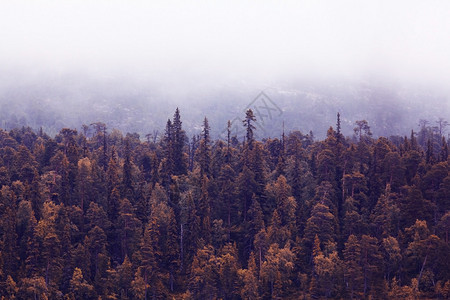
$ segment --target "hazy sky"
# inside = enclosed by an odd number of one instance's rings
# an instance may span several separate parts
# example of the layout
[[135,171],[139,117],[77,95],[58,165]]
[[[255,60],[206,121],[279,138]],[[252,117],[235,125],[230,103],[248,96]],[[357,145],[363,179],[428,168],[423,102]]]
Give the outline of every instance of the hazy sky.
[[29,1],[1,0],[0,5],[0,65],[6,69],[45,70],[50,72],[83,71],[106,76],[117,71],[138,76],[175,76],[182,80],[196,78],[270,78],[296,76],[354,77],[379,76],[400,80],[407,79],[445,83],[450,82],[450,1],[414,1],[410,0],[368,1],[317,1],[129,1],[82,1]]

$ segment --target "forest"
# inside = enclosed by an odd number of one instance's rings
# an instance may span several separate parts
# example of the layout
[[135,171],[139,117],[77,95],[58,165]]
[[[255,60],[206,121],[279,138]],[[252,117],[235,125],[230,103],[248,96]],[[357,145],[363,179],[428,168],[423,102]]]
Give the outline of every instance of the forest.
[[242,117],[243,138],[232,135],[230,121],[225,139],[212,139],[207,117],[199,134],[187,137],[178,107],[159,138],[121,132],[101,122],[85,125],[80,130],[65,128],[53,136],[24,127],[0,131],[0,299],[393,299],[448,299],[450,295],[450,177],[449,142],[445,139],[446,120],[421,121],[421,129],[406,136],[373,137],[367,120],[354,120],[354,136],[344,136],[341,132],[341,116],[329,127],[324,140],[317,140],[310,134],[279,128],[279,137],[258,140],[255,136],[257,119],[250,108]]

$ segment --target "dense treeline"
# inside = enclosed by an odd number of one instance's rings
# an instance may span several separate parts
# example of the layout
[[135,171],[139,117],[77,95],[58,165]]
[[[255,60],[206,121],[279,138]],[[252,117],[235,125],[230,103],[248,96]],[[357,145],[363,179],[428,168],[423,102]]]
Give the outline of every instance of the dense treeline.
[[357,121],[353,138],[341,135],[339,116],[336,129],[330,128],[324,141],[314,141],[311,135],[294,132],[261,142],[254,139],[255,117],[250,109],[242,122],[246,134],[243,142],[232,136],[229,129],[226,141],[211,139],[208,121],[205,117],[201,134],[187,139],[178,108],[172,120],[168,120],[164,136],[142,142],[137,134],[122,135],[118,130],[108,131],[105,124],[97,123],[83,127],[83,133],[66,128],[53,138],[28,128],[0,131],[0,294],[6,299],[225,299],[379,298],[390,299],[425,297],[447,299],[450,295],[450,165],[447,142],[443,136],[444,127],[437,132],[423,122],[419,134],[412,132],[410,137],[372,138],[367,121]]

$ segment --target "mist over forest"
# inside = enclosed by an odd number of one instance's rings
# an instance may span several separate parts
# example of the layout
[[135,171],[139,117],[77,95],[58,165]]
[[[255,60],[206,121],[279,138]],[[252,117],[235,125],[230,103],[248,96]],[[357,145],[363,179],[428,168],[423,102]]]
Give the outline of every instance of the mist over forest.
[[[288,80],[266,83],[246,81],[221,81],[205,86],[200,83],[187,86],[149,80],[139,80],[131,76],[95,76],[76,73],[54,74],[35,77],[17,73],[16,76],[3,76],[0,86],[0,127],[7,130],[27,125],[37,131],[41,128],[49,134],[55,135],[64,127],[81,130],[82,126],[98,122],[106,123],[108,129],[139,134],[142,140],[149,134],[160,138],[164,132],[165,123],[177,106],[183,113],[185,130],[189,136],[200,133],[202,119],[207,116],[211,124],[211,133],[214,138],[221,137],[229,119],[236,125],[244,118],[246,109],[256,107],[255,115],[258,123],[257,133],[259,138],[278,137],[282,134],[283,122],[286,131],[298,130],[306,134],[312,131],[315,137],[323,138],[330,126],[335,127],[337,112],[342,116],[342,132],[347,135],[352,135],[355,120],[367,120],[374,136],[410,135],[411,130],[419,131],[419,120],[428,120],[430,126],[437,126],[436,121],[450,115],[448,94],[442,91],[429,88],[381,83],[374,81],[338,81]],[[265,105],[258,97],[262,91],[268,99]],[[239,139],[243,136],[237,129],[234,133]]]
[[27,126],[55,135],[64,127],[77,128],[96,122],[103,122],[111,129],[139,133],[141,138],[150,133],[163,132],[165,123],[177,106],[183,112],[185,129],[189,136],[199,133],[201,122],[206,115],[210,119],[212,136],[217,137],[224,131],[227,121],[243,119],[246,108],[263,91],[282,113],[264,120],[258,132],[263,137],[280,137],[283,121],[287,130],[312,131],[317,138],[324,137],[330,125],[335,125],[337,112],[341,113],[343,134],[351,134],[356,120],[368,120],[374,136],[409,135],[411,130],[417,131],[420,119],[428,120],[433,127],[439,118],[448,119],[450,108],[448,83],[450,78],[449,50],[450,22],[448,16],[449,4],[440,0],[430,5],[415,1],[362,3],[352,0],[343,3],[306,1],[287,1],[283,4],[267,1],[260,5],[251,2],[233,1],[229,3],[214,1],[195,5],[179,1],[137,1],[131,5],[119,0],[89,3],[39,1],[35,3],[16,1],[6,2],[0,13],[0,34],[3,38],[0,50],[0,127],[5,129]]
[[0,299],[175,299],[192,300],[215,299],[450,299],[450,293],[450,58],[450,1],[381,0],[373,1],[347,0],[224,1],[136,0],[55,1],[1,0],[0,5]]

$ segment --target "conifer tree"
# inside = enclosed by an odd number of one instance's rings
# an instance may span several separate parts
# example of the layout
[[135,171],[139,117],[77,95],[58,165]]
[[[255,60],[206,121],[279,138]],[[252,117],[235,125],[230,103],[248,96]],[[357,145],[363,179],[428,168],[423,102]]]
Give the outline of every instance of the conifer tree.
[[233,224],[237,223],[237,215],[238,203],[236,203],[236,190],[234,181],[235,179],[235,173],[229,164],[225,164],[221,169],[219,177],[217,181],[218,188],[219,192],[217,199],[217,203],[215,203],[213,213],[216,218],[222,218],[227,228],[228,240],[230,239],[232,223]]
[[132,283],[133,279],[132,264],[128,256],[126,255],[124,260],[122,264],[118,267],[117,274],[119,279],[117,283],[118,283],[118,286],[121,291],[120,293],[120,297],[124,299],[130,299],[131,297],[131,293]]
[[341,263],[336,249],[327,249],[327,254],[323,253],[320,246],[320,241],[317,235],[316,235],[314,243],[313,252],[313,270],[311,276],[310,291],[311,297],[332,297],[335,293],[337,289],[338,280],[341,275],[339,271]]
[[200,217],[200,222],[201,226],[200,235],[203,239],[206,244],[211,244],[211,213],[210,200],[208,190],[209,181],[206,175],[203,175],[203,177],[201,180],[201,189],[197,207],[198,207],[198,213]]
[[190,265],[199,245],[199,241],[200,237],[199,234],[201,226],[200,219],[198,215],[196,206],[191,193],[188,193],[183,200],[181,212],[180,237],[180,259],[181,263],[180,267],[183,271],[187,271]]
[[48,299],[49,294],[48,291],[47,287],[45,283],[45,279],[41,276],[34,276],[36,277],[28,278],[22,278],[21,283],[18,294],[19,294],[19,298],[28,299]]
[[198,159],[200,167],[200,176],[201,176],[205,175],[209,177],[210,175],[211,153],[210,144],[210,134],[209,136],[210,129],[208,121],[209,120],[205,117],[203,122],[202,137],[198,150]]
[[163,141],[163,147],[165,154],[165,156],[164,154],[166,164],[167,172],[168,176],[173,173],[174,167],[174,137],[172,121],[168,119],[166,124],[165,133]]
[[182,129],[182,124],[179,109],[177,108],[174,115],[173,119],[172,128],[172,135],[173,133],[172,140],[173,140],[172,144],[173,150],[172,149],[173,157],[173,169],[174,175],[181,175],[186,174],[187,170],[187,164],[184,152],[186,137],[185,133]]
[[142,276],[145,288],[144,289],[145,294],[144,299],[147,299],[148,296],[154,296],[161,295],[162,291],[158,291],[159,276],[158,267],[158,259],[162,254],[158,245],[159,234],[158,229],[157,218],[152,218],[147,225],[144,232],[141,244],[140,252],[141,262],[134,280]]
[[317,203],[313,208],[311,212],[311,217],[308,219],[304,233],[304,244],[306,249],[308,249],[308,253],[311,253],[315,236],[317,235],[321,241],[325,241],[334,242],[336,237],[336,227],[335,218],[326,204]]
[[251,148],[252,150],[254,138],[254,134],[253,132],[256,128],[253,123],[254,122],[256,122],[256,118],[254,115],[252,110],[250,109],[249,108],[246,112],[246,115],[244,121],[243,119],[243,124],[246,129],[246,141],[250,150]]
[[217,265],[219,265],[218,259],[215,254],[213,247],[209,245],[198,250],[193,260],[188,288],[194,299],[214,299],[218,297],[218,289],[219,275]]
[[[450,170],[445,148],[448,144],[437,127],[424,126],[419,135],[382,137],[372,140],[361,127],[361,141],[343,138],[338,114],[337,133],[330,127],[323,141],[313,141],[312,135],[294,131],[280,138],[256,141],[253,126],[242,145],[231,134],[231,121],[227,130],[227,142],[212,140],[206,118],[203,124],[203,132],[196,137],[187,153],[187,140],[181,126],[178,110],[169,123],[166,136],[159,142],[141,142],[136,134],[125,134],[113,129],[106,142],[106,133],[102,128],[90,139],[87,125],[83,127],[84,135],[66,127],[52,140],[42,130],[36,135],[28,128],[0,131],[0,288],[0,299],[225,299],[376,298],[390,299],[407,298],[446,299],[450,293],[449,233],[450,229]],[[176,152],[185,160],[186,171],[176,171]],[[104,160],[103,152],[108,146],[108,160]],[[246,125],[257,126],[251,117]]]
[[272,299],[278,299],[283,297],[291,283],[291,275],[294,265],[294,255],[291,250],[291,246],[288,242],[284,248],[279,248],[278,244],[274,243],[270,247],[266,255],[260,271],[260,276],[263,283],[265,283],[268,289],[268,293]]
[[129,136],[125,138],[124,158],[123,169],[123,173],[121,189],[122,193],[121,192],[122,197],[126,198],[133,202],[134,204],[134,193],[132,173],[131,149]]
[[365,298],[369,294],[376,295],[380,293],[381,285],[381,270],[379,267],[382,258],[378,246],[378,240],[372,236],[366,235],[362,235],[360,243],[361,247],[361,265],[363,273],[363,279],[364,285],[363,294]]
[[398,198],[396,194],[390,191],[390,187],[391,186],[387,185],[385,193],[381,195],[370,217],[371,221],[371,226],[376,237],[396,236],[398,232],[398,227],[400,210],[398,206]]
[[70,281],[70,286],[72,293],[73,297],[76,299],[93,299],[94,294],[94,290],[93,286],[87,283],[83,276],[82,272],[79,268],[75,268],[72,278]]
[[247,218],[247,212],[250,206],[252,201],[253,195],[257,189],[257,183],[255,180],[255,175],[248,167],[244,166],[242,171],[239,175],[236,182],[237,186],[237,191],[239,199],[239,204],[240,202],[239,208],[241,215],[241,219],[246,222]]
[[12,190],[7,186],[3,186],[0,192],[0,222],[2,230],[0,232],[0,239],[2,242],[0,245],[2,247],[0,251],[3,259],[2,270],[3,268],[3,274],[7,274],[15,276],[17,272],[19,260],[18,254],[17,243],[16,221],[17,222],[16,196]]
[[440,153],[440,161],[442,162],[446,162],[448,160],[449,154],[448,145],[445,139],[445,137],[442,137],[442,145]]
[[112,155],[108,164],[108,168],[106,173],[107,189],[107,210],[108,216],[110,220],[116,220],[118,215],[120,194],[119,193],[119,179],[117,163],[115,154],[113,149]]
[[127,256],[132,257],[134,252],[137,250],[141,233],[142,224],[139,219],[137,219],[134,209],[131,204],[129,200],[125,198],[120,201],[120,208],[118,220],[119,227],[118,225],[119,230],[118,234],[120,239],[121,253],[121,257],[123,260]]
[[259,286],[257,276],[255,257],[254,253],[252,252],[249,259],[248,268],[246,269],[239,269],[238,274],[241,282],[240,295],[242,299],[256,300],[259,299],[259,291],[258,293]]
[[93,188],[92,177],[92,165],[90,159],[86,157],[78,161],[77,184],[78,197],[79,201],[77,204],[83,211],[89,207],[92,196],[91,196]]
[[402,258],[400,246],[398,241],[395,237],[389,236],[382,239],[382,254],[384,257],[383,261],[384,267],[384,276],[388,282],[391,280],[398,270]]
[[224,299],[231,299],[235,298],[239,294],[238,289],[238,268],[239,270],[238,255],[236,245],[229,243],[222,248],[220,256],[218,257],[219,273],[219,285],[218,289],[219,291],[219,295]]
[[360,243],[355,235],[350,235],[345,245],[345,249],[343,250],[344,262],[344,277],[349,297],[352,299],[362,297],[363,288],[363,273],[362,269],[360,265],[361,251],[361,247]]
[[336,135],[337,143],[340,143],[342,138],[341,129],[341,123],[340,114],[338,111],[337,116],[336,131]]

